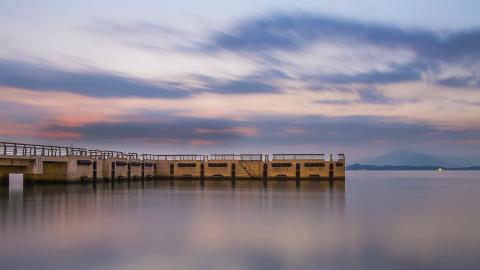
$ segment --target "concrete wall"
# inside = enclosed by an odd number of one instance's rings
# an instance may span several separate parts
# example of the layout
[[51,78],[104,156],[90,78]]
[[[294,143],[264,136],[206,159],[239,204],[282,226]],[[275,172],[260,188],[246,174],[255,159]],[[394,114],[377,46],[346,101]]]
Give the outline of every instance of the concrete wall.
[[[81,160],[77,160],[76,168],[77,172],[78,175],[80,179],[93,179],[93,161],[89,159],[83,159]],[[78,163],[79,161],[80,163],[79,165]]]
[[[102,168],[103,176],[104,180],[112,180],[112,172],[114,172],[114,178],[113,180],[123,179],[127,179],[128,175],[128,160],[119,158],[108,158],[104,160],[103,161],[103,170]],[[111,165],[114,164],[113,166]]]
[[[191,161],[183,160],[181,161],[172,161],[169,166],[174,165],[174,177],[201,177],[200,172],[202,161]],[[189,166],[184,166],[184,165],[188,165]]]
[[[74,158],[75,162],[69,163],[69,180],[86,180],[90,181],[97,180],[103,180],[103,164],[104,160],[99,160],[87,158]],[[96,175],[95,173],[96,170]]]
[[35,164],[35,159],[16,159],[18,158],[13,159],[10,157],[0,156],[0,181],[8,181],[9,172],[10,173],[20,173],[25,175],[29,174],[33,174],[33,168]]
[[331,163],[333,164],[334,178],[340,179],[345,178],[345,160],[341,160],[337,161],[332,161]]
[[157,165],[154,162],[150,161],[145,161],[144,164],[144,177],[147,178],[147,179],[156,177],[155,166]]
[[211,160],[205,163],[205,177],[215,177],[219,176],[228,177],[232,177],[232,167],[236,168],[235,169],[235,178],[255,179],[263,177],[263,161],[250,161],[228,160]]
[[264,162],[260,161],[237,161],[236,170],[236,174],[237,178],[249,178],[247,179],[256,178],[262,178],[263,176],[263,166]]
[[[205,162],[201,161],[182,161],[160,160],[153,161],[129,160],[120,158],[92,159],[86,156],[63,157],[4,156],[0,156],[0,181],[6,182],[9,173],[23,173],[25,181],[68,181],[93,180],[94,172],[94,162],[98,163],[97,168],[96,180],[111,180],[112,172],[112,162],[114,165],[115,179],[129,179],[142,179],[142,164],[148,163],[152,166],[143,166],[144,180],[148,176],[160,178],[167,178],[171,177],[170,167],[173,166],[173,176],[178,178],[187,177],[201,178],[201,164],[204,163],[204,174],[205,178],[220,176],[228,178],[232,177],[232,166],[235,165],[235,178],[240,179],[262,179],[264,174],[264,164],[267,164],[267,177],[271,179],[285,177],[296,179],[298,163],[300,167],[300,178],[307,179],[319,177],[324,178],[329,178],[330,172],[333,172],[333,177],[337,179],[345,179],[345,160],[330,161],[320,160],[274,160],[267,163],[260,161],[214,160]],[[280,164],[284,165],[291,164],[290,166],[277,166],[273,164]],[[322,164],[322,166],[312,166],[312,164]],[[214,166],[214,164],[222,164],[222,166]]]
[[268,177],[272,178],[279,177],[292,177],[292,178],[296,176],[296,162],[293,160],[275,160],[268,163]]
[[[127,178],[130,177],[130,179],[141,179],[142,175],[142,161],[140,160],[132,160],[128,162],[127,167]],[[128,175],[128,170],[130,171]]]
[[317,177],[326,178],[329,176],[328,173],[328,168],[325,160],[306,160],[298,161],[297,159],[297,163],[300,163],[300,177],[305,178]]
[[167,160],[159,160],[161,161],[157,161],[153,162],[155,163],[157,168],[156,171],[156,177],[161,178],[166,178],[170,177],[170,171],[169,166],[170,168],[170,162]]
[[325,178],[330,178],[330,171],[334,172],[333,173],[333,178],[345,178],[345,164],[344,160],[334,161],[329,161],[314,159],[310,160],[274,160],[268,163],[268,176],[271,178],[275,178],[281,176],[292,178],[296,178],[297,172],[297,163],[299,166],[300,178],[318,178],[316,177]]
[[237,165],[235,161],[216,160],[212,160],[212,161],[205,162],[205,177],[231,177],[232,173],[232,164],[233,164]]
[[23,173],[25,181],[69,181],[92,180],[94,175],[94,162],[97,162],[97,180],[101,180],[103,175],[102,168],[102,160],[95,160],[88,157],[41,157],[19,156],[0,156],[0,179],[5,178],[8,173]]

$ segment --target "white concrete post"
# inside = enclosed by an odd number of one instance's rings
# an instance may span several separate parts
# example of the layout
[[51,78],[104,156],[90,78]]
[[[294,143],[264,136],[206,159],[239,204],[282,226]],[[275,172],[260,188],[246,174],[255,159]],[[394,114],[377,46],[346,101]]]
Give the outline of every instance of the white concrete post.
[[23,174],[16,174],[10,173],[9,176],[9,191],[23,191],[24,182],[23,179]]

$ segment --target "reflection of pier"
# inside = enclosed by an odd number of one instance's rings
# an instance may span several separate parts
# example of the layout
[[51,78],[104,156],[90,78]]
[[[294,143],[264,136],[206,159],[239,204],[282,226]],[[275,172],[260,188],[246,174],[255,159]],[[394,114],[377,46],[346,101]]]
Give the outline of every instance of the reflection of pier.
[[344,180],[345,176],[345,158],[343,154],[339,154],[335,160],[331,154],[329,159],[325,159],[324,154],[275,154],[271,156],[263,154],[213,154],[209,156],[205,155],[163,155],[128,153],[116,151],[98,150],[90,150],[82,148],[0,142],[0,180],[6,181],[9,173],[18,173],[23,174],[26,181],[37,183],[42,182],[48,182],[103,181],[167,179],[173,180],[194,179],[205,181],[211,179],[223,180],[228,179],[233,181],[240,180],[293,180]]
[[305,210],[305,208],[331,213],[343,214],[345,206],[345,182],[339,181],[330,183],[326,181],[302,181],[299,185],[294,181],[269,181],[267,185],[260,181],[238,181],[233,184],[231,180],[208,180],[204,181],[176,180],[177,181],[118,182],[114,185],[107,183],[100,183],[93,185],[37,185],[27,186],[22,193],[9,193],[8,188],[0,185],[0,235],[6,235],[20,233],[30,230],[51,230],[57,228],[68,230],[74,227],[80,227],[86,223],[92,223],[92,219],[100,219],[114,215],[128,216],[126,212],[133,211],[134,215],[138,215],[138,209],[162,209],[166,211],[171,208],[180,207],[196,208],[201,207],[230,207],[237,208],[250,207],[256,209],[283,207],[292,207]]

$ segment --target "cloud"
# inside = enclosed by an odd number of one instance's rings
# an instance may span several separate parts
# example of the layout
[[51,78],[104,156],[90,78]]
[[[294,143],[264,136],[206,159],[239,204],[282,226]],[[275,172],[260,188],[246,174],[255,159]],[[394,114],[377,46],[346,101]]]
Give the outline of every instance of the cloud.
[[197,139],[189,141],[190,144],[195,145],[212,145],[219,144],[215,141],[207,140],[198,140]]
[[[313,77],[313,79],[323,82],[327,83],[344,84],[356,83],[373,84],[392,83],[413,81],[417,81],[422,78],[421,74],[421,70],[410,65],[404,66],[397,67],[392,70],[386,71],[381,71],[373,70],[365,73],[353,74],[354,75],[348,74],[320,75]],[[312,77],[312,76],[305,78],[308,79],[312,79]]]
[[395,103],[395,101],[389,98],[385,97],[382,93],[375,89],[369,88],[367,89],[363,89],[358,91],[359,95],[358,103],[377,104],[391,104]]
[[231,81],[225,84],[217,86],[213,86],[212,89],[219,93],[228,93],[232,94],[241,93],[262,93],[277,92],[278,89],[266,83],[261,82],[247,81]]
[[[322,90],[309,90],[300,85],[284,85],[281,92],[269,93],[251,93],[228,95],[209,92],[205,90],[189,97],[180,99],[168,99],[145,97],[121,97],[103,98],[83,96],[71,93],[51,91],[37,91],[0,87],[1,101],[12,102],[43,110],[49,113],[43,120],[52,123],[58,122],[64,125],[80,125],[85,123],[125,121],[129,119],[141,121],[146,117],[161,119],[169,115],[217,119],[222,118],[241,120],[250,119],[266,116],[287,117],[312,115],[333,117],[362,115],[378,116],[402,119],[409,121],[423,121],[433,125],[454,128],[463,128],[478,124],[478,106],[462,106],[462,110],[456,110],[461,102],[473,102],[479,100],[480,92],[469,89],[453,89],[421,82],[414,82],[406,84],[391,84],[378,86],[360,85],[333,87],[328,86]],[[360,92],[373,88],[375,92],[364,93],[363,101]]]
[[359,96],[355,99],[333,99],[329,98],[316,100],[313,102],[317,104],[332,105],[348,105],[355,106],[355,104],[371,104],[392,105],[399,102],[387,97],[380,91],[374,88],[362,88],[364,89],[352,90],[348,91],[356,94]]
[[107,34],[116,35],[147,35],[151,36],[166,35],[178,35],[179,30],[164,25],[153,23],[146,21],[137,21],[126,23],[120,23],[112,21],[98,19],[93,22],[91,26],[87,28],[88,31],[95,32],[101,35]]
[[119,22],[101,19],[94,19],[88,26],[84,28],[88,34],[92,34],[97,37],[110,39],[118,43],[134,48],[154,53],[157,53],[171,49],[180,49],[185,50],[186,45],[193,43],[196,37],[196,33],[192,31],[188,31],[177,28],[171,27],[165,24],[155,23],[143,20],[127,21],[123,21]]
[[459,143],[467,141],[472,142],[479,141],[480,130],[476,128],[457,130],[443,129],[421,122],[407,122],[397,119],[382,117],[357,116],[351,117],[328,117],[316,116],[294,117],[265,117],[252,120],[211,119],[167,116],[166,119],[135,122],[121,122],[109,123],[103,122],[88,124],[76,127],[51,126],[42,131],[51,136],[55,136],[55,132],[76,136],[88,141],[106,141],[110,143],[130,141],[139,141],[161,143],[167,142],[171,144],[220,145],[226,150],[234,145],[243,144],[256,145],[262,149],[268,149],[273,147],[288,148],[294,148],[299,145],[308,144],[317,146],[329,144],[339,147],[358,145],[373,145],[378,144],[388,148],[408,145],[427,144],[438,142],[444,145]]
[[265,82],[261,82],[255,78],[243,78],[227,80],[217,80],[213,78],[198,76],[196,77],[201,78],[202,87],[182,87],[182,82],[172,83],[163,82],[155,83],[121,76],[110,73],[97,71],[93,72],[80,72],[66,71],[50,67],[0,59],[0,86],[23,88],[37,91],[52,90],[75,93],[87,96],[100,97],[145,97],[175,99],[188,97],[195,92],[212,92],[222,94],[257,93],[269,93],[278,92],[277,88]]
[[[93,123],[75,127],[57,126],[53,125],[45,128],[44,132],[51,134],[55,132],[64,133],[82,134],[82,138],[91,141],[101,141],[140,140],[162,142],[166,139],[170,139],[174,138],[178,144],[194,142],[210,142],[213,144],[230,142],[238,139],[243,136],[249,136],[249,129],[238,126],[236,122],[228,119],[177,118],[179,117],[165,116],[162,120],[151,119],[134,121],[104,122]],[[172,139],[167,142],[173,143]]]
[[444,86],[453,87],[480,87],[480,79],[474,76],[453,76],[455,77],[450,77],[442,79],[437,80],[437,83]]
[[353,20],[340,19],[311,13],[298,12],[296,13],[274,13],[270,15],[241,21],[226,31],[219,31],[213,34],[209,43],[203,47],[208,50],[229,50],[242,51],[250,53],[263,53],[270,50],[300,50],[318,41],[337,42],[347,43],[351,42],[372,44],[389,48],[405,48],[415,51],[419,56],[431,58],[454,59],[458,57],[480,57],[480,30],[476,29],[460,32],[449,33],[420,29],[404,29],[390,25],[361,22]]
[[46,90],[56,90],[75,93],[83,95],[98,97],[109,97],[118,96],[122,97],[135,96],[160,97],[163,98],[179,98],[188,96],[190,94],[184,89],[180,89],[174,86],[164,85],[160,86],[153,83],[99,71],[91,72],[79,72],[67,71],[45,66],[5,60],[0,60],[0,85],[35,90],[39,91]]
[[349,105],[354,103],[353,101],[344,99],[320,99],[322,100],[317,100],[313,102],[317,104],[335,105]]
[[208,79],[207,82],[201,90],[215,93],[224,94],[242,94],[265,93],[272,93],[279,92],[279,89],[272,85],[266,82],[262,82],[255,79],[243,78],[242,79],[225,81],[217,81],[213,79]]
[[[438,31],[416,28],[402,28],[392,25],[336,18],[317,14],[301,12],[275,13],[241,20],[225,30],[212,33],[209,40],[202,45],[200,51],[214,53],[230,51],[257,59],[267,70],[273,67],[290,79],[299,79],[326,84],[387,84],[427,80],[431,83],[452,87],[480,87],[478,77],[474,71],[478,69],[480,58],[480,29],[470,29],[463,31]],[[464,74],[444,77],[441,73],[440,66],[450,67],[455,65],[464,69]],[[273,73],[269,79],[277,77]]]

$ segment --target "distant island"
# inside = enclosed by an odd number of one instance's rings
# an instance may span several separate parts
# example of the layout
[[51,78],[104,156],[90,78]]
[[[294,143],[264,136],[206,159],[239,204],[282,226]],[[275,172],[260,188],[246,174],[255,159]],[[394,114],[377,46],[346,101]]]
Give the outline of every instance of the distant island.
[[432,166],[422,166],[400,165],[365,165],[356,163],[347,167],[347,170],[374,170],[378,171],[383,170],[440,170],[438,169],[445,170],[480,170],[480,166],[457,167]]
[[346,170],[425,170],[480,170],[480,161],[478,157],[463,158],[459,157],[438,156],[407,150],[396,150],[370,159],[354,161],[354,164],[347,166]]

